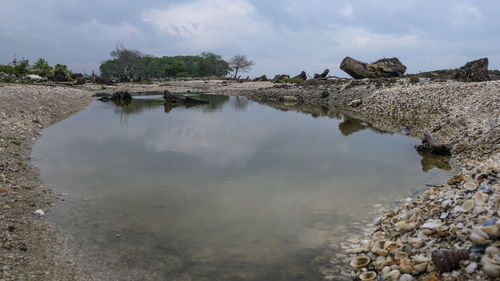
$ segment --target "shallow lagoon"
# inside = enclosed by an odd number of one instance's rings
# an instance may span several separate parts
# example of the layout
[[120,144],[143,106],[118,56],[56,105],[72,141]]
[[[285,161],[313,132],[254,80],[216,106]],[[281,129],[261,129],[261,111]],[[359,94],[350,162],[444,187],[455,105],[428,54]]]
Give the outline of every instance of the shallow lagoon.
[[340,120],[323,117],[318,118],[292,111],[285,112],[238,97],[202,95],[197,98],[210,100],[210,104],[191,107],[167,107],[160,96],[138,96],[128,105],[94,102],[83,111],[45,130],[33,151],[33,160],[47,184],[63,198],[48,214],[50,220],[72,235],[75,254],[91,270],[124,280],[321,280],[319,269],[329,262],[328,257],[339,253],[338,242],[350,234],[351,226],[365,223],[364,219],[374,212],[369,207],[377,203],[390,205],[395,200],[419,190],[426,184],[442,183],[449,173],[429,166],[422,168],[421,159],[413,147],[419,140],[377,131],[357,120]]

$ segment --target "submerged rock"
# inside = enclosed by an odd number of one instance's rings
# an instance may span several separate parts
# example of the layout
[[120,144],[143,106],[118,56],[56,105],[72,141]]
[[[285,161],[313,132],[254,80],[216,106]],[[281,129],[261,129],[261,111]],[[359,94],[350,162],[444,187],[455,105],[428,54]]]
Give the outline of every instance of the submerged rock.
[[193,99],[193,98],[181,95],[172,94],[170,91],[166,90],[164,92],[163,98],[165,99],[166,103],[173,104],[181,104],[185,105],[196,104],[207,104],[210,102],[201,100]]

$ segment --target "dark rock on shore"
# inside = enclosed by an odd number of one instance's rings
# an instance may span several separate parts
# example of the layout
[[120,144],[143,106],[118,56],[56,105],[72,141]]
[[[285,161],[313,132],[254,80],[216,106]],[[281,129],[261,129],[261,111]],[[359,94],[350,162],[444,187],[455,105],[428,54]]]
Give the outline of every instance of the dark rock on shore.
[[459,81],[466,82],[476,82],[487,81],[491,78],[489,77],[488,64],[488,58],[482,58],[477,60],[466,63],[465,65],[458,69],[455,75],[455,79]]
[[406,70],[406,66],[401,63],[398,58],[386,58],[378,60],[371,64],[366,63],[347,57],[340,63],[340,68],[351,76],[356,79],[372,78],[391,77],[396,77],[404,75]]

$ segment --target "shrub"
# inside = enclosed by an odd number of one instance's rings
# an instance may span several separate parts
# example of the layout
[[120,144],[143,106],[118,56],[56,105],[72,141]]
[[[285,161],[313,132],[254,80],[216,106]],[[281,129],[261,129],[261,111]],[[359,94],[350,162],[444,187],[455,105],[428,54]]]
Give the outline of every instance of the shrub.
[[44,59],[40,58],[39,59],[32,67],[32,70],[37,74],[43,77],[48,77],[53,75],[53,69]]
[[17,76],[21,76],[30,72],[30,69],[29,60],[25,59],[17,60],[15,57],[10,64],[14,70],[14,72]]

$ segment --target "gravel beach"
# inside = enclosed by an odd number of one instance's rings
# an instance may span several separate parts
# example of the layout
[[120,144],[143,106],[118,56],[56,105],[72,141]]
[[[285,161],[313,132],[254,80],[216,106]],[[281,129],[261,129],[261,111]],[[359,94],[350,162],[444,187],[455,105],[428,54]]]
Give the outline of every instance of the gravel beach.
[[[274,84],[270,82],[244,82],[213,80],[172,81],[159,85],[139,85],[121,84],[117,86],[85,85],[80,89],[58,86],[54,87],[27,85],[0,84],[0,225],[0,280],[91,280],[72,260],[67,247],[67,236],[47,224],[35,211],[50,212],[50,206],[57,197],[39,180],[36,168],[30,164],[31,147],[41,133],[42,129],[79,111],[91,102],[91,94],[127,90],[134,92],[170,90],[175,93],[206,92],[228,95],[241,95],[283,110],[296,110],[316,116],[349,117],[365,122],[374,128],[421,138],[424,130],[429,130],[438,141],[452,145],[452,166],[457,174],[454,180],[439,187],[431,187],[416,198],[408,200],[399,206],[387,206],[387,215],[367,226],[361,243],[343,243],[343,249],[350,255],[344,260],[346,267],[359,256],[368,257],[368,263],[354,266],[351,273],[330,268],[323,269],[326,279],[334,280],[349,277],[373,277],[371,272],[390,280],[436,280],[433,276],[451,280],[458,279],[466,280],[486,278],[484,269],[500,267],[500,253],[495,252],[497,237],[475,231],[484,238],[479,242],[470,236],[476,228],[495,226],[500,198],[498,179],[500,163],[500,81],[465,83],[452,81],[440,82],[423,79],[413,84],[408,79],[342,80],[310,81],[299,84]],[[441,273],[432,263],[432,252],[437,249],[469,249],[474,246],[481,246],[465,261],[460,261],[451,273]],[[440,235],[445,227],[454,231],[445,236]],[[416,209],[433,211],[415,215]],[[463,209],[467,200],[474,200],[472,208],[468,205]],[[387,242],[388,250],[379,240]]]

